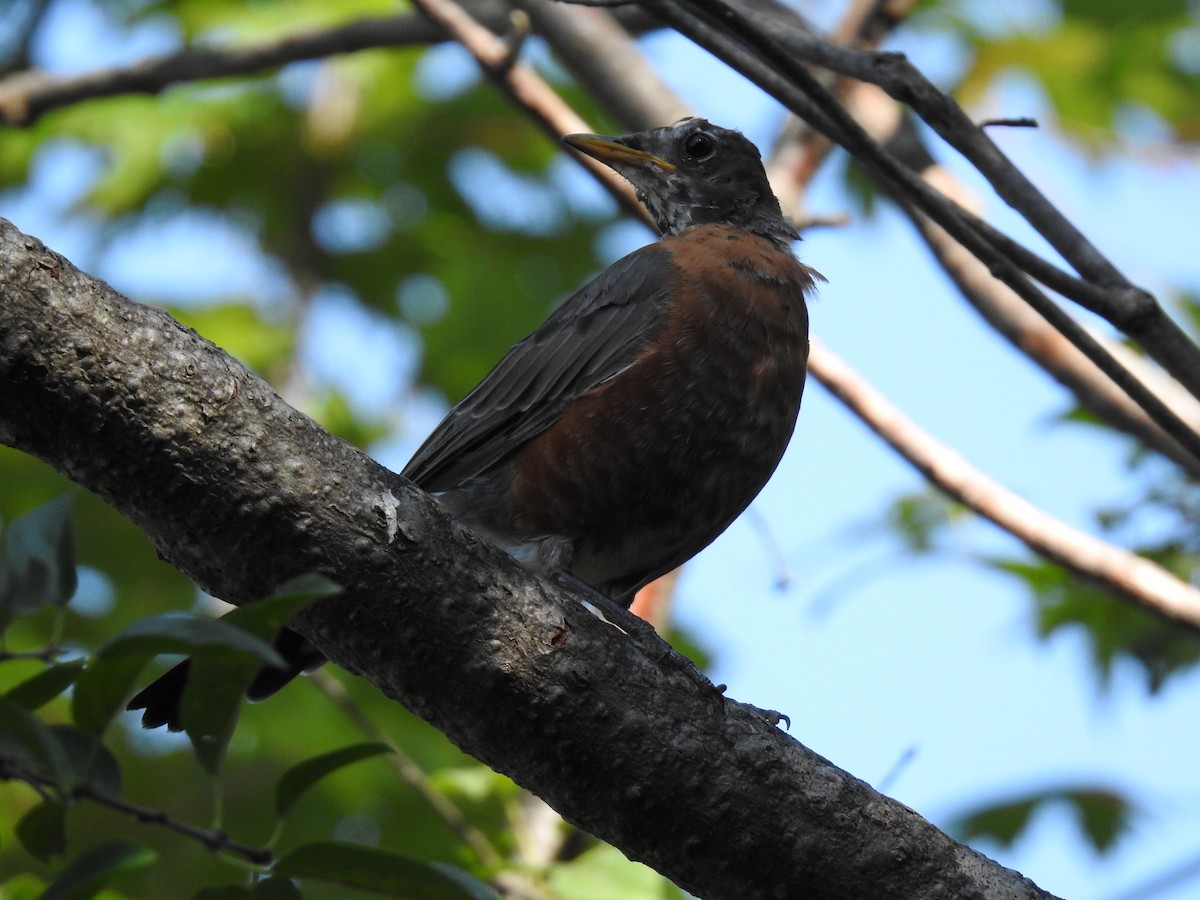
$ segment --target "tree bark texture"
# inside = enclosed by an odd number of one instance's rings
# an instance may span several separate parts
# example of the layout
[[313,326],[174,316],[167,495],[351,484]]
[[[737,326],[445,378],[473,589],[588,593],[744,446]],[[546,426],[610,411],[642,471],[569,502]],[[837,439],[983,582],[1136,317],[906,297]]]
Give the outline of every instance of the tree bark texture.
[[643,655],[624,636],[452,520],[425,494],[288,406],[255,374],[163,311],[132,302],[0,219],[0,441],[41,458],[137,522],[160,553],[207,591],[239,605],[265,595],[289,577],[319,570],[345,587],[344,593],[309,610],[296,625],[334,660],[435,725],[460,747],[535,792],[566,817],[703,898],[1029,898],[1049,896],[1026,879],[952,840],[904,805],[886,798],[763,721],[697,688],[684,674]]

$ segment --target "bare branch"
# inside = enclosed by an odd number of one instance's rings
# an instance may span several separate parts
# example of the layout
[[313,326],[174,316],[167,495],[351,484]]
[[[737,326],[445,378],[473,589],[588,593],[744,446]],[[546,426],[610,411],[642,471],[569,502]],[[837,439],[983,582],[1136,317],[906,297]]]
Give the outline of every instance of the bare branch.
[[[299,61],[322,58],[372,48],[430,44],[446,39],[445,32],[421,15],[409,13],[392,16],[360,19],[343,26],[297,34],[240,47],[220,48],[189,48],[177,53],[148,58],[135,64],[62,77],[40,72],[23,72],[0,81],[0,124],[28,126],[50,110],[85,100],[130,93],[156,94],[173,85],[181,83],[251,74]],[[477,13],[503,28],[508,16],[508,6],[500,0],[474,0]]]
[[[792,210],[799,206],[809,183],[834,145],[830,139],[797,116],[792,115],[780,133],[771,152],[768,167],[773,186],[785,209]],[[837,45],[854,47],[861,50],[876,48],[915,6],[915,0],[854,0],[848,7],[831,40]],[[830,79],[832,93],[844,103],[860,83],[843,75]]]
[[1052,561],[1115,589],[1147,610],[1200,634],[1200,591],[1150,561],[1073,528],[1047,514],[968,464],[958,453],[926,433],[832,352],[814,339],[809,370],[851,410],[925,476],[953,498],[997,524]]
[[[658,73],[616,19],[602,9],[574,7],[549,0],[514,0],[531,17],[539,34],[544,37],[579,84],[586,87],[589,95],[625,127],[646,128],[676,121],[690,113],[686,104],[663,83]],[[630,82],[641,85],[641,90],[627,90]],[[612,75],[615,70],[621,74],[615,81]]]
[[519,105],[526,108],[540,110],[534,121],[555,140],[565,132],[556,129],[565,124],[570,131],[587,131],[587,125],[541,78],[528,63],[513,60],[509,44],[476,20],[461,6],[449,0],[414,0],[414,5],[468,50],[475,58],[487,76]]
[[[1194,477],[1200,477],[1200,461],[1165,432],[1082,353],[1002,283],[996,280],[976,258],[925,217],[914,216],[914,225],[965,298],[998,332],[1074,394],[1081,406],[1169,458]],[[1176,382],[1127,347],[1096,336],[1120,362],[1193,428],[1200,431],[1200,403]],[[944,168],[930,167],[923,175],[943,190],[963,197],[964,188]]]
[[[136,804],[108,794],[87,784],[82,784],[75,787],[70,793],[71,798],[82,798],[129,816],[140,822],[162,826],[191,840],[197,841],[211,851],[230,853],[241,857],[256,866],[269,866],[275,860],[270,849],[246,844],[232,839],[224,830],[200,828],[175,818],[162,810]],[[0,758],[0,781],[17,780],[25,782],[41,792],[41,787],[53,785],[52,781],[44,776],[21,769]]]

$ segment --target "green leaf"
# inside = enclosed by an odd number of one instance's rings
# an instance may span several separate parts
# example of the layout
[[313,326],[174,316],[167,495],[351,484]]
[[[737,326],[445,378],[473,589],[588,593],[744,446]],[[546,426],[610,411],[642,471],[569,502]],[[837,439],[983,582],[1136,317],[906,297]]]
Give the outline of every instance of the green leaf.
[[214,775],[219,772],[238,720],[246,689],[261,666],[253,660],[208,660],[192,658],[187,683],[182,697],[180,710],[183,727],[190,740],[199,761],[209,773]]
[[1112,848],[1120,836],[1127,831],[1136,810],[1126,797],[1104,788],[1056,787],[985,806],[960,817],[953,827],[966,840],[989,837],[1007,848],[1025,831],[1036,812],[1050,804],[1062,803],[1072,808],[1077,816],[1082,830],[1097,851],[1104,852]]
[[950,499],[944,494],[934,489],[901,496],[895,500],[886,514],[887,522],[897,535],[901,537],[909,551],[915,554],[927,553],[935,549],[938,536],[951,526],[960,522],[967,514],[966,508]]
[[234,627],[235,618],[229,621],[229,616],[217,619],[199,615],[180,613],[165,613],[144,618],[133,623],[98,649],[95,657],[103,659],[148,653],[152,655],[165,654],[206,655],[210,657],[232,659],[247,656],[267,665],[282,665],[283,661],[273,647],[246,631],[244,627]]
[[151,865],[157,858],[156,854],[147,847],[128,839],[120,838],[95,845],[77,855],[50,885],[41,900],[87,900],[99,892],[110,879],[116,875],[137,870]]
[[300,846],[277,862],[274,868],[274,873],[299,878],[310,878],[411,900],[496,900],[498,895],[482,883],[458,871],[450,878],[444,867],[374,848],[338,842],[318,842]]
[[[199,760],[210,773],[215,774],[219,771],[238,719],[246,690],[262,666],[260,661],[246,656],[235,658],[214,658],[198,655],[192,658],[187,685],[182,698],[181,720]],[[248,635],[266,641],[299,612],[317,599],[339,592],[341,587],[320,575],[306,575],[289,581],[270,597],[234,609],[219,621],[239,629]]]
[[662,898],[681,898],[685,895],[666,879],[647,866],[631,862],[619,851],[608,845],[601,845],[589,849],[568,863],[555,863],[548,874],[548,885],[553,896],[562,900],[606,900],[613,897]]
[[0,697],[0,756],[8,756],[19,760],[50,780],[56,789],[62,794],[68,794],[77,783],[68,753],[53,730],[23,707],[6,697]]
[[102,734],[112,719],[122,708],[124,701],[138,675],[155,654],[151,650],[137,654],[117,655],[104,660],[94,659],[77,678],[75,690],[72,696],[72,717],[78,726],[97,735]]
[[65,494],[28,512],[11,523],[7,530],[4,551],[0,559],[0,631],[13,619],[48,605],[64,606],[70,599],[77,587],[73,531],[69,512],[74,495]]
[[3,695],[32,713],[60,695],[73,684],[84,666],[84,661],[80,659],[49,666],[41,672],[19,683]]
[[1037,31],[1021,31],[976,41],[975,53],[956,93],[967,106],[976,103],[994,83],[1017,69],[1037,80],[1056,112],[1058,126],[1097,150],[1110,150],[1121,143],[1113,139],[1122,127],[1122,115],[1134,107],[1152,111],[1161,122],[1172,128],[1176,141],[1194,141],[1200,124],[1197,108],[1197,79],[1185,56],[1169,49],[1193,27],[1184,0],[1156,0],[1134,4],[1119,0],[1094,3],[1083,0],[1072,0],[1070,11],[1056,28]]
[[101,743],[95,735],[71,725],[57,724],[49,727],[66,754],[76,781],[105,794],[117,796],[123,787],[120,765],[111,751]]
[[280,779],[276,787],[275,804],[277,813],[281,818],[288,813],[300,796],[321,779],[342,768],[364,759],[391,752],[391,748],[381,743],[362,743],[346,747],[303,761],[289,769]]
[[237,661],[249,659],[258,664],[281,665],[283,660],[268,643],[224,621],[191,614],[168,613],[137,620],[101,647],[78,679],[73,697],[73,713],[76,724],[99,735],[120,710],[137,676],[152,657],[165,653],[187,654],[197,658],[218,658]]
[[[1117,659],[1126,658],[1139,664],[1145,673],[1150,692],[1158,691],[1170,676],[1195,666],[1200,660],[1200,641],[1193,634],[1114,596],[1109,592],[1053,563],[993,560],[994,566],[1021,579],[1030,590],[1037,606],[1039,635],[1045,638],[1063,629],[1080,628],[1087,638],[1096,674],[1102,685],[1106,685]],[[1153,557],[1169,569],[1174,567],[1168,553]]]
[[1075,807],[1083,830],[1097,851],[1104,852],[1112,848],[1120,837],[1128,830],[1136,810],[1125,797],[1105,789],[1074,789],[1064,792],[1064,799]]
[[295,616],[316,600],[334,595],[342,591],[342,587],[327,577],[313,573],[299,576],[288,581],[281,586],[269,597],[238,607],[222,617],[221,621],[228,623],[267,641]]
[[30,809],[16,825],[16,834],[22,845],[31,855],[46,863],[54,856],[63,854],[66,850],[66,804],[48,800]]
[[1011,846],[1016,839],[1027,827],[1035,810],[1046,800],[1046,796],[1035,796],[995,804],[981,808],[961,818],[955,829],[966,841],[982,838],[991,838],[1005,847]]
[[41,900],[45,889],[45,883],[31,873],[22,873],[0,883],[0,895],[6,900]]

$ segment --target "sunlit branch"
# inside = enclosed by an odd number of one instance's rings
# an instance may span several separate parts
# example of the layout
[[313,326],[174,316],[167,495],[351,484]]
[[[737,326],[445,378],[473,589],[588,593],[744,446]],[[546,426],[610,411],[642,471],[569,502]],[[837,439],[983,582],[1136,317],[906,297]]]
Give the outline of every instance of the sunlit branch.
[[1076,529],[1042,511],[969,464],[956,451],[925,432],[878,391],[815,339],[810,357],[810,372],[853,412],[927,478],[954,499],[1000,526],[1041,554],[1075,572],[1113,588],[1145,608],[1195,632],[1200,632],[1200,591],[1153,562]]

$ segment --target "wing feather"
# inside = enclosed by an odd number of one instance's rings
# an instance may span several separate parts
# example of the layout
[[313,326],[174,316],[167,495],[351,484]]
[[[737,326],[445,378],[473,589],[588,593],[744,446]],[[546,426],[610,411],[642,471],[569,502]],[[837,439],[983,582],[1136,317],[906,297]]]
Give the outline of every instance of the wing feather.
[[445,418],[409,461],[402,474],[430,492],[449,489],[496,466],[556,421],[573,398],[607,380],[632,363],[644,343],[653,337],[662,321],[674,269],[669,252],[656,243],[624,257],[566,301],[535,332],[517,344]]

